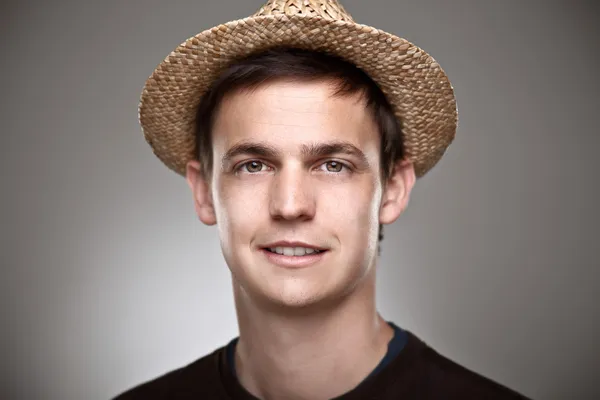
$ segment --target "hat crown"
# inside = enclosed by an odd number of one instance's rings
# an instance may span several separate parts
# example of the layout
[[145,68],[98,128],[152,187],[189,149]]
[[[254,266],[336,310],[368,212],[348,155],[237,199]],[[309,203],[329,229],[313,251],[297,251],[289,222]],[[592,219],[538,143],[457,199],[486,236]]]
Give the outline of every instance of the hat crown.
[[348,14],[340,3],[336,0],[270,0],[253,16],[285,15],[292,16],[317,17],[329,20],[336,20],[353,22],[352,17]]

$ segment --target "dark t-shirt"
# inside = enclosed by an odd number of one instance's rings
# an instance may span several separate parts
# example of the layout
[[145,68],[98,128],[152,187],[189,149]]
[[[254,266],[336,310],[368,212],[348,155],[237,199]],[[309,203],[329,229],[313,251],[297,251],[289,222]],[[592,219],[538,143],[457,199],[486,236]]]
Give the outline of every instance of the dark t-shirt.
[[[388,344],[388,348],[384,357],[373,370],[365,379],[366,382],[372,376],[378,374],[380,370],[384,369],[401,351],[405,346],[408,339],[408,332],[394,324],[393,322],[388,321],[388,324],[394,329],[394,335]],[[239,338],[235,338],[227,345],[225,350],[227,359],[227,364],[235,378],[237,375],[235,364],[235,350]]]
[[[410,332],[403,330],[392,324],[395,330],[395,335],[388,347],[388,352],[382,361],[368,377],[351,391],[335,398],[337,400],[377,399],[382,400],[395,399],[440,399],[486,399],[491,400],[526,399],[525,397],[493,381],[467,369],[442,356]],[[230,359],[235,341],[192,363],[132,389],[115,398],[115,400],[139,400],[143,399],[158,400],[174,399],[178,400],[207,399],[230,400],[258,400],[240,385]]]

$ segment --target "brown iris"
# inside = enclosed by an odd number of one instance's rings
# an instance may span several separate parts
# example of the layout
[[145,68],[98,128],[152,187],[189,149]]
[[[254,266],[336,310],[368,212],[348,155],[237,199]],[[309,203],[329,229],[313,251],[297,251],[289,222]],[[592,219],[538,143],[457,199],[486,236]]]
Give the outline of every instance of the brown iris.
[[262,169],[262,163],[258,161],[252,161],[246,164],[247,171],[252,173],[256,172],[260,172]]
[[326,163],[327,165],[327,170],[330,172],[340,172],[343,166],[341,163],[334,161],[330,161]]

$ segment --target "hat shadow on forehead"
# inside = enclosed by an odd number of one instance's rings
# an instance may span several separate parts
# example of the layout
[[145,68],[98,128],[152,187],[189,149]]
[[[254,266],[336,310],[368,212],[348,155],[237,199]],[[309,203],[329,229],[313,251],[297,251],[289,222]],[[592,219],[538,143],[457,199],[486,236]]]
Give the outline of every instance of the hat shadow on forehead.
[[446,74],[435,60],[423,50],[402,38],[369,26],[356,23],[336,0],[271,0],[254,15],[215,26],[184,41],[162,61],[147,80],[142,93],[139,106],[139,118],[145,138],[158,158],[168,167],[184,177],[187,163],[197,157],[195,138],[197,108],[201,99],[221,73],[238,60],[275,47],[286,47],[320,52],[336,56],[352,63],[369,75],[386,96],[401,127],[405,158],[414,164],[416,177],[421,177],[436,165],[454,138],[458,120],[454,91]]

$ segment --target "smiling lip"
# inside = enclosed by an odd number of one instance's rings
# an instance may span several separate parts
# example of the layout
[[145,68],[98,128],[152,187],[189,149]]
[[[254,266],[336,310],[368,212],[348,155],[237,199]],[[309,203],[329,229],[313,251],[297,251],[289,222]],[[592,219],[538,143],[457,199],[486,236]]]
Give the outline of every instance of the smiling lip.
[[[288,256],[276,253],[274,253],[267,249],[265,248],[260,250],[264,255],[268,261],[278,266],[286,268],[303,268],[311,266],[317,263],[324,258],[328,251],[324,250],[318,253],[307,254],[303,256]],[[296,246],[299,247],[305,247],[303,246]]]
[[278,247],[300,247],[309,248],[322,251],[327,250],[326,248],[321,247],[309,244],[304,242],[294,241],[278,241],[261,246],[261,248],[266,249]]

